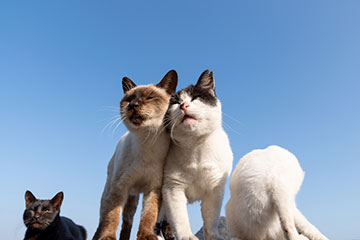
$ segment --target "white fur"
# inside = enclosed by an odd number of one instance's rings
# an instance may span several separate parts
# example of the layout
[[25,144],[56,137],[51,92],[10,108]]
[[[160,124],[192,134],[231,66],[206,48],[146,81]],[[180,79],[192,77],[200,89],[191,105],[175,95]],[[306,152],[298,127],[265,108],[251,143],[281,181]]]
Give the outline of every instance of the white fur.
[[265,149],[255,150],[247,154],[240,160],[235,169],[230,182],[231,197],[226,206],[226,212],[227,222],[231,231],[233,239],[244,240],[298,240],[302,239],[319,240],[328,239],[318,231],[301,213],[297,208],[295,202],[295,197],[302,184],[304,173],[301,168],[296,157],[288,151],[278,146],[271,146]]
[[232,168],[233,157],[227,135],[222,128],[221,113],[221,105],[219,100],[216,106],[211,106],[204,103],[199,99],[192,100],[188,94],[184,93],[180,96],[180,103],[184,103],[189,104],[186,114],[196,118],[182,121],[186,113],[180,109],[180,104],[174,104],[170,106],[169,110],[172,121],[170,125],[173,142],[171,143],[164,170],[163,200],[166,210],[166,215],[178,240],[184,240],[197,239],[191,231],[186,205],[195,201],[201,200],[201,210],[204,223],[204,227],[205,239],[220,239],[217,231],[217,227],[224,191],[224,187]]

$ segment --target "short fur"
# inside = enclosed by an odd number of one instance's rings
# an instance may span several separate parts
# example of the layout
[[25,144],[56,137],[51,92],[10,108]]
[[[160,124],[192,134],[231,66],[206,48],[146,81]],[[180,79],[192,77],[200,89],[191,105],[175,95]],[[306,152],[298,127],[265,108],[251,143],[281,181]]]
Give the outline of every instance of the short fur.
[[271,146],[265,149],[255,150],[245,155],[236,166],[230,182],[231,197],[226,206],[226,214],[227,220],[233,239],[244,240],[298,240],[302,239],[319,240],[326,240],[327,238],[318,231],[301,213],[297,208],[295,202],[295,197],[302,184],[304,173],[301,168],[296,157],[288,151],[278,146]]
[[172,97],[167,115],[167,120],[172,141],[167,158],[164,170],[164,184],[162,189],[167,218],[172,228],[175,232],[176,238],[180,240],[184,240],[197,239],[197,237],[192,233],[187,212],[186,204],[196,201],[201,200],[201,210],[204,223],[205,240],[214,239],[220,239],[217,229],[218,221],[223,198],[225,184],[231,171],[233,157],[228,138],[222,127],[222,119],[221,104],[215,93],[215,88],[213,74],[207,70],[200,77],[196,85],[192,85],[180,91]]
[[93,239],[116,239],[116,231],[122,213],[123,218],[122,229],[119,239],[129,239],[134,215],[135,213],[140,193],[144,193],[143,202],[143,206],[139,228],[137,236],[138,239],[157,239],[153,231],[155,225],[160,204],[161,204],[161,189],[163,174],[163,166],[169,146],[170,138],[167,132],[164,130],[163,121],[171,94],[175,92],[177,83],[177,73],[173,70],[168,72],[159,84],[155,85],[137,86],[128,78],[123,78],[123,89],[125,94],[120,104],[121,107],[120,112],[125,124],[129,131],[122,136],[110,161],[108,167],[106,184],[102,195],[100,211],[100,218],[99,225]]
[[24,240],[86,240],[86,230],[81,226],[75,224],[71,219],[64,217],[59,217],[60,209],[63,199],[63,195],[62,191],[57,194],[50,200],[41,200],[37,199],[30,191],[26,191],[25,196],[26,205],[26,209],[23,216],[24,222],[27,228],[25,235]]

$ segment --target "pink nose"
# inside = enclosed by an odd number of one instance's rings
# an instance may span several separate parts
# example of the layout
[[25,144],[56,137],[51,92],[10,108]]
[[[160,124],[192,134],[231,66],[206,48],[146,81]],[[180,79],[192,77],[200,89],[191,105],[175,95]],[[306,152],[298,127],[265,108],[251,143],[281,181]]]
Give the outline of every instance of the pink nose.
[[185,111],[190,105],[186,102],[185,102],[181,104],[180,107],[181,109]]

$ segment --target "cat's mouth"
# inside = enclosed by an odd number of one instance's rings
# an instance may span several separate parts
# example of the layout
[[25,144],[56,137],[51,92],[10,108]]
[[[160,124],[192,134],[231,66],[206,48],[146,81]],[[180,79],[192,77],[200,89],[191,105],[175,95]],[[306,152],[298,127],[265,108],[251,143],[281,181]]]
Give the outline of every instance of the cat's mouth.
[[130,122],[137,126],[141,125],[142,123],[148,119],[145,115],[140,114],[135,111],[128,111],[127,116],[128,114],[128,120],[129,118]]
[[189,115],[185,114],[182,121],[183,122],[187,120],[196,120],[194,117]]

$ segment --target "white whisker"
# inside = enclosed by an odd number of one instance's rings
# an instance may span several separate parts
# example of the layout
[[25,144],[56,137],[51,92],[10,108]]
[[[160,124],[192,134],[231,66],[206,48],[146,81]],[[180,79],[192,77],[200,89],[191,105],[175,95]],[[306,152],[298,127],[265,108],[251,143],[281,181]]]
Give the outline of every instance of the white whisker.
[[240,125],[244,126],[244,124],[235,118],[230,115],[225,113],[226,112],[222,112],[223,115],[238,123],[238,124],[242,124]]
[[119,121],[119,122],[116,126],[112,132],[112,134],[114,134],[116,130],[120,125],[123,121],[125,119],[121,119],[121,121]]
[[111,121],[105,125],[106,126],[102,129],[101,133],[103,134],[105,130],[109,127],[111,128],[117,121],[121,119],[120,117],[117,117]]

